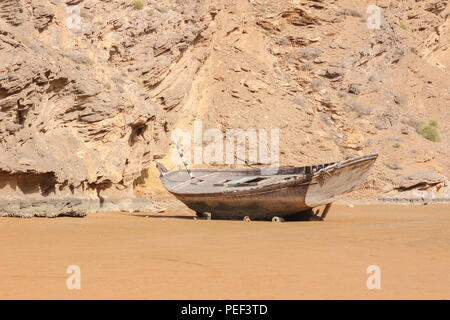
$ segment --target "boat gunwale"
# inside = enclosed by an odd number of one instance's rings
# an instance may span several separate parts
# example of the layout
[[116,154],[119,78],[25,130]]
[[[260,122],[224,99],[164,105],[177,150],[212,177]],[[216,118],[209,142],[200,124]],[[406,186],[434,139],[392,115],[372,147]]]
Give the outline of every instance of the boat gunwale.
[[[304,174],[282,174],[278,173],[273,175],[258,175],[263,176],[289,175],[296,178],[289,181],[281,181],[278,183],[267,185],[262,185],[242,190],[236,189],[208,193],[208,192],[193,193],[179,192],[167,188],[163,180],[168,174],[174,174],[178,172],[185,172],[182,170],[170,171],[159,177],[161,179],[165,187],[169,192],[177,197],[188,198],[216,198],[217,196],[226,197],[237,197],[263,194],[272,192],[275,190],[283,190],[289,188],[306,186],[318,183],[312,181],[324,174],[329,174],[336,169],[340,169],[360,162],[370,161],[374,161],[378,158],[378,153],[372,153],[372,154],[351,158],[338,162],[331,163],[329,166],[323,168],[308,176]],[[254,172],[262,169],[230,169],[220,170],[206,169],[204,170],[200,169],[198,170],[192,170],[192,172],[213,172],[228,173]],[[321,165],[310,165],[312,166],[291,167],[284,168],[290,170],[300,168],[312,167]],[[308,177],[307,181],[303,180]],[[301,180],[298,178],[304,178]]]

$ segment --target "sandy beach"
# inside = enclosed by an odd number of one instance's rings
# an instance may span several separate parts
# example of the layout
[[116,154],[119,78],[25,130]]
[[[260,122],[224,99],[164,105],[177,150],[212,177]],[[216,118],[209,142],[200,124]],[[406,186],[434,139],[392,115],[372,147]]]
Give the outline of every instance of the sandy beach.
[[[195,221],[185,212],[127,214],[123,213],[93,214],[84,218],[28,219],[0,218],[0,238],[3,243],[0,253],[0,299],[250,299],[450,299],[450,280],[448,273],[450,262],[450,205],[409,206],[398,205],[394,206],[334,206],[325,222],[289,222]],[[65,284],[69,275],[65,272],[70,264],[80,266],[81,290],[69,290]],[[380,266],[381,289],[368,290],[366,283],[369,276],[366,272],[368,265]]]

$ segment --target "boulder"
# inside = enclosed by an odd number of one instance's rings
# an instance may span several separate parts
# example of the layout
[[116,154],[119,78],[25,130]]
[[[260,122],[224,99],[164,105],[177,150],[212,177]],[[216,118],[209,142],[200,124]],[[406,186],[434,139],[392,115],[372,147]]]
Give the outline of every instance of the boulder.
[[398,177],[394,184],[396,189],[403,189],[403,190],[415,188],[425,189],[438,184],[446,182],[446,178],[443,176],[433,171],[419,171],[407,174]]

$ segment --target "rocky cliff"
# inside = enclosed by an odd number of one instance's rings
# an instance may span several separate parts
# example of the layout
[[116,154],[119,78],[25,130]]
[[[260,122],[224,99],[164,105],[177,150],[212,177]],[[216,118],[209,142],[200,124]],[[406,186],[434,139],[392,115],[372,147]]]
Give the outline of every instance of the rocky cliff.
[[[450,5],[444,0],[364,1],[338,1],[304,0],[283,1],[255,0],[149,1],[113,0],[0,0],[0,215],[38,216],[80,215],[101,210],[135,210],[152,208],[148,200],[163,191],[154,177],[153,163],[156,158],[172,167],[170,134],[177,128],[193,131],[194,120],[202,120],[204,129],[280,129],[280,165],[296,165],[337,160],[352,155],[378,151],[380,156],[372,175],[354,197],[370,199],[399,197],[406,192],[409,196],[448,198],[449,155]],[[420,128],[433,119],[440,139],[426,139]],[[379,27],[371,28],[367,20],[373,18],[368,7],[375,4],[380,10]]]

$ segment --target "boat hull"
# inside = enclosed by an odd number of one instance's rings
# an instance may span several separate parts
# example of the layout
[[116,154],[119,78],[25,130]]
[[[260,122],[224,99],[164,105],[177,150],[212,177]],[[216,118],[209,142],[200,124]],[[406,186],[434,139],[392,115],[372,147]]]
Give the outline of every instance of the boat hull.
[[330,166],[322,169],[307,178],[297,179],[284,184],[276,185],[266,188],[255,188],[238,192],[214,193],[181,193],[168,189],[171,193],[193,210],[199,213],[210,212],[213,218],[222,219],[239,219],[247,216],[253,219],[269,219],[275,216],[284,217],[333,202],[356,189],[367,177],[371,167],[376,159],[376,155],[367,157]]
[[214,218],[223,219],[235,219],[247,216],[253,219],[266,219],[271,218],[276,215],[282,217],[309,209],[305,202],[308,185],[302,185],[300,186],[292,186],[281,189],[249,194],[241,195],[240,194],[223,196],[221,198],[206,196],[174,195],[181,201],[193,210],[200,213],[205,212],[210,212]]

